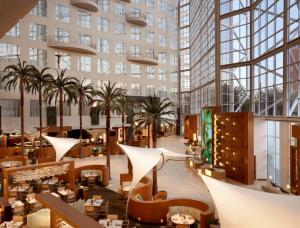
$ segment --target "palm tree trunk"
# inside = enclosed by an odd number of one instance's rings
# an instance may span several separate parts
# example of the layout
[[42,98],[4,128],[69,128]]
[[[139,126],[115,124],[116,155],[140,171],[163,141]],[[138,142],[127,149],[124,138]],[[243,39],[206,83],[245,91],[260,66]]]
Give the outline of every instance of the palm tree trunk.
[[59,105],[60,103],[59,107],[60,106],[59,110],[60,114],[60,137],[63,137],[63,99],[64,101],[63,96],[63,90],[61,87],[60,92],[60,96]]
[[40,130],[39,134],[40,132],[40,154],[42,157],[43,150],[42,135],[42,90],[43,89],[39,88],[39,118]]
[[110,104],[106,104],[106,110],[105,108],[106,116],[106,137],[107,151],[107,155],[106,164],[108,169],[109,179],[111,179],[111,175],[110,162]]
[[20,109],[21,125],[21,149],[23,156],[25,152],[24,147],[24,86],[22,78],[20,81]]
[[123,109],[122,112],[122,144],[125,144],[125,114]]
[[82,104],[82,97],[80,94],[79,99],[79,107],[80,123],[80,158],[84,157],[83,156],[82,151],[82,114],[83,110],[81,109],[83,109]]
[[[154,116],[153,122],[152,131],[153,148],[156,148],[157,144],[157,120]],[[158,190],[157,181],[157,169],[156,165],[153,169],[153,192],[152,192],[154,196],[156,194]]]

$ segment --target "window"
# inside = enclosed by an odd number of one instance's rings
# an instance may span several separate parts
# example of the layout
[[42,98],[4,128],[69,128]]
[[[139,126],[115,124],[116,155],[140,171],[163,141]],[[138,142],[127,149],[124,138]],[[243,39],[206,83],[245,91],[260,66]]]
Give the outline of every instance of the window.
[[137,64],[131,64],[131,76],[134,77],[141,77],[141,66]]
[[154,42],[154,32],[148,31],[146,31],[146,40],[148,44],[153,44]]
[[137,56],[135,57],[141,56],[141,48],[138,46],[131,46],[130,48],[130,52],[132,56]]
[[165,0],[158,0],[158,8],[160,12],[165,12],[166,10],[166,4]]
[[125,44],[124,42],[117,42],[115,45],[115,53],[118,54],[125,54],[126,51]]
[[19,37],[20,35],[20,23],[18,22],[15,26],[10,29],[10,31],[5,34],[8,36]]
[[154,20],[153,15],[154,14],[150,13],[147,12],[146,14],[147,26],[153,26],[154,24]]
[[176,72],[171,72],[170,75],[170,81],[173,82],[177,82],[178,80],[178,73]]
[[181,60],[180,66],[180,70],[186,70],[190,69],[190,50],[188,49],[183,49],[185,50],[181,50],[180,53],[180,62]]
[[158,55],[158,62],[161,64],[165,64],[167,61],[166,53],[164,52],[159,52]]
[[39,100],[30,100],[30,117],[39,117]]
[[78,36],[78,44],[87,46],[91,46],[91,35],[83,34],[79,33]]
[[11,44],[1,43],[0,44],[0,62],[3,63],[8,63],[13,62],[17,60],[17,55],[21,54],[20,53],[19,46]]
[[140,40],[141,38],[141,32],[139,28],[133,27],[131,29],[131,39],[134,40]]
[[108,40],[103,38],[98,38],[97,41],[97,50],[98,52],[107,54],[109,53],[110,45]]
[[154,79],[155,76],[155,72],[154,67],[150,66],[147,66],[146,69],[147,79]]
[[278,121],[267,121],[267,174],[269,179],[274,183],[279,186],[280,186],[280,122]]
[[133,16],[137,17],[141,17],[141,10],[137,8],[130,8],[130,12]]
[[88,28],[92,27],[91,26],[91,14],[85,12],[79,11],[78,10],[77,16],[78,14],[78,18],[77,25]]
[[91,57],[81,56],[79,56],[78,59],[78,70],[87,72],[91,72]]
[[153,49],[146,49],[146,56],[151,58],[155,58],[154,51]]
[[177,95],[178,91],[177,87],[171,87],[170,90],[170,96],[173,98],[177,98]]
[[69,23],[70,21],[70,8],[66,6],[59,4],[55,4],[55,19],[63,22]]
[[158,21],[158,28],[163,29],[161,30],[166,30],[166,20],[163,18],[159,18]]
[[115,74],[120,75],[126,74],[126,64],[123,62],[117,62],[115,66]]
[[154,96],[155,94],[155,89],[154,85],[147,85],[146,90],[146,96]]
[[159,86],[158,91],[158,96],[161,98],[166,98],[167,96],[167,91],[166,86]]
[[158,45],[162,47],[166,47],[166,40],[165,36],[161,35],[158,35]]
[[176,66],[178,63],[178,58],[177,54],[170,54],[170,65]]
[[109,12],[109,0],[99,0],[97,1],[99,9],[99,10],[103,12]]
[[125,15],[125,7],[123,3],[116,2],[115,5],[114,9],[116,10],[114,11],[116,15],[122,15],[120,16]]
[[41,16],[46,17],[47,15],[47,1],[45,0],[39,0],[37,5],[32,9],[31,14],[38,16]]
[[97,27],[98,31],[103,32],[109,32],[109,28],[110,20],[104,17],[98,17],[97,20]]
[[20,117],[20,100],[18,99],[0,99],[1,113],[2,117]]
[[[71,59],[70,54],[59,52],[55,52],[55,66],[56,68],[67,69],[71,69]],[[58,65],[59,63],[59,67]]]
[[[71,116],[71,105],[69,105],[66,103],[64,103],[63,106],[63,115],[66,116]],[[56,105],[56,109],[59,110],[59,102],[57,102]],[[57,116],[59,116],[59,111],[57,111]]]
[[131,84],[131,95],[134,96],[141,96],[141,85],[138,83],[133,83],[135,84]]
[[69,32],[65,30],[60,28],[56,28],[55,31],[55,41],[62,42],[69,42],[70,37],[70,33]]
[[154,0],[146,0],[146,8],[151,9],[155,8],[154,7]]
[[125,24],[124,23],[116,22],[115,23],[115,28],[114,33],[117,34],[125,34]]
[[102,59],[98,59],[98,73],[103,74],[109,74],[110,72],[110,64],[108,60]]
[[[90,116],[91,108],[91,106],[87,104],[83,104],[82,115],[85,116]],[[79,112],[79,106],[78,109],[78,116],[79,114],[80,110]]]
[[30,64],[34,65],[38,67],[43,67],[47,66],[47,51],[45,50],[33,48],[29,48],[29,60]]
[[47,29],[46,25],[39,24],[35,23],[29,23],[29,37],[31,40],[46,41],[47,41]]
[[158,68],[158,80],[161,80],[166,81],[166,71],[160,68]]

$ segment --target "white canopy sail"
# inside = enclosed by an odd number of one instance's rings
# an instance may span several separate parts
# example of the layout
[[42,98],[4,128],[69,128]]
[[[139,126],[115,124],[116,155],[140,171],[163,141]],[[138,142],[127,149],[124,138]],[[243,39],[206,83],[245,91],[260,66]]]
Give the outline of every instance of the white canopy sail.
[[130,191],[155,165],[157,165],[162,158],[162,156],[164,156],[166,161],[169,158],[182,157],[180,158],[190,157],[190,155],[181,154],[169,151],[163,148],[145,148],[129,146],[118,144],[127,155],[129,158],[131,162],[132,166],[133,178],[130,186],[129,187]]
[[248,228],[260,227],[269,228],[293,228],[299,226],[300,222],[300,197],[296,196],[275,194],[258,191],[253,190],[233,185],[202,175],[201,175],[212,196],[218,212],[220,223],[222,228],[241,228],[239,227]]
[[46,136],[43,135],[44,138],[52,144],[55,150],[56,154],[56,161],[62,160],[61,159],[72,147],[80,142],[80,140],[79,139],[69,138],[62,138]]

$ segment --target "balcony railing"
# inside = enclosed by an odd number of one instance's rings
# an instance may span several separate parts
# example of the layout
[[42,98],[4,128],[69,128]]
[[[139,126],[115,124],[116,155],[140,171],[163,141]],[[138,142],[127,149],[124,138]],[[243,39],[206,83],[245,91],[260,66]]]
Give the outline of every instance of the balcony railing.
[[92,43],[86,43],[78,42],[80,41],[76,38],[70,38],[67,40],[61,40],[57,39],[54,37],[48,37],[48,46],[54,48],[56,48],[69,51],[77,52],[87,54],[97,55],[97,48],[96,44]]
[[140,54],[142,55],[136,55],[131,53],[127,53],[127,57],[126,55],[127,60],[133,62],[143,64],[156,65],[160,64],[158,62],[158,59],[156,55],[146,55]]
[[141,26],[145,26],[147,25],[147,21],[146,16],[147,15],[141,14],[136,13],[128,12],[124,15],[126,16],[126,21],[132,24],[133,24]]
[[82,8],[86,10],[92,11],[93,12],[97,12],[98,10],[98,5],[96,1],[94,0],[71,0],[71,4],[77,7]]

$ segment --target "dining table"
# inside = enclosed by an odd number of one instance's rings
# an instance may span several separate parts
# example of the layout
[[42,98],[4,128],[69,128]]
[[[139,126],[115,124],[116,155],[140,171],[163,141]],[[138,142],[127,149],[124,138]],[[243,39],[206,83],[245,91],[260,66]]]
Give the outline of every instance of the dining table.
[[13,192],[26,192],[29,188],[29,186],[17,186],[15,187],[9,191]]
[[18,228],[23,226],[23,222],[16,222],[10,221],[7,221],[3,222],[0,226],[0,227],[13,228]]
[[191,224],[195,223],[195,218],[194,220],[193,216],[184,214],[178,214],[180,213],[176,214],[171,217],[171,221],[175,224],[180,225],[185,225],[183,224],[189,225],[193,225]]
[[122,227],[123,221],[124,220],[113,220],[105,219],[101,219],[100,218],[99,223],[102,225],[106,227],[113,228],[115,228]]
[[67,196],[74,193],[72,190],[68,189],[62,189],[64,190],[59,190],[57,191],[60,195],[65,196]]

